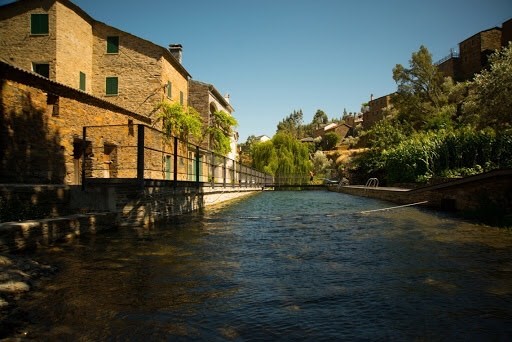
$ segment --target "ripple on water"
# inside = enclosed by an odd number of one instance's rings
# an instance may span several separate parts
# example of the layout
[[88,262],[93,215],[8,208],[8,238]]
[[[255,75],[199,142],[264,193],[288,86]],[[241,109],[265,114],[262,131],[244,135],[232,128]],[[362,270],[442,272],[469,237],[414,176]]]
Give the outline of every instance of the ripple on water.
[[457,339],[492,340],[512,336],[512,234],[507,231],[473,224],[415,207],[361,215],[361,211],[388,207],[389,203],[328,192],[305,191],[301,192],[265,192],[175,224],[157,227],[150,231],[119,231],[102,234],[93,239],[82,239],[79,245],[68,245],[58,253],[36,252],[46,263],[59,265],[60,272],[41,295],[35,296],[24,306],[30,323],[27,328],[33,339],[134,340],[140,339],[159,340],[189,339],[206,340],[446,340]]

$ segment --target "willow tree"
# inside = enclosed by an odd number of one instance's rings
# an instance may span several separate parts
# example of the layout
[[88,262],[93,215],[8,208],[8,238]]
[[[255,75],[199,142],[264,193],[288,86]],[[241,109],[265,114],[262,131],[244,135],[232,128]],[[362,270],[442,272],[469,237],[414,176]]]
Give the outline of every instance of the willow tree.
[[272,140],[262,143],[255,144],[252,149],[253,167],[260,171],[268,173],[279,179],[284,180],[285,183],[292,184],[296,182],[306,182],[313,167],[309,157],[308,147],[287,133],[281,132],[275,135]]
[[191,138],[197,140],[201,138],[202,134],[202,122],[200,114],[192,107],[184,107],[178,103],[172,103],[165,101],[158,105],[157,119],[156,119],[155,124],[161,121],[162,123],[162,130],[167,137],[178,137],[182,140],[187,141]]
[[233,127],[236,127],[238,124],[237,120],[231,115],[224,111],[217,111],[212,114],[211,119],[211,123],[206,130],[206,134],[210,140],[210,146],[213,151],[219,154],[224,156],[228,154],[231,150],[231,139],[233,132]]

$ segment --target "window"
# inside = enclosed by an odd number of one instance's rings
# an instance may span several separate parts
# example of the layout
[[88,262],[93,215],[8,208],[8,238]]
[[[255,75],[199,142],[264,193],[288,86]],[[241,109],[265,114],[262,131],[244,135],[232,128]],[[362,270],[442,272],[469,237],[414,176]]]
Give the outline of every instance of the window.
[[168,80],[167,87],[167,96],[170,100],[172,97],[172,83],[169,81]]
[[86,74],[82,72],[80,72],[79,75],[79,89],[83,91],[86,91]]
[[180,104],[183,105],[184,103],[183,104],[184,100],[184,95],[182,91],[180,91]]
[[118,95],[118,77],[107,77],[106,80],[106,95]]
[[38,74],[47,78],[49,78],[50,74],[50,67],[48,63],[33,63],[33,71]]
[[48,14],[31,14],[31,34],[36,35],[48,35],[49,33],[49,27]]
[[48,93],[47,96],[47,115],[50,115],[55,117],[59,116],[59,98],[58,96],[54,94]]
[[110,53],[115,54],[119,53],[119,37],[117,36],[108,36],[107,39],[107,53]]

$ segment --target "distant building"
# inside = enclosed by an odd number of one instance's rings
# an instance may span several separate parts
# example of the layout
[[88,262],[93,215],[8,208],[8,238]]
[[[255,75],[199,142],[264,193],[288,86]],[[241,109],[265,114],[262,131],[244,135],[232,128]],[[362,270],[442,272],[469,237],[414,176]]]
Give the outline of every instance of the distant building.
[[265,135],[261,135],[256,137],[255,136],[254,142],[261,143],[261,142],[265,142],[271,140],[271,138]]
[[370,100],[367,105],[369,106],[368,111],[363,114],[363,128],[368,129],[372,127],[375,123],[383,119],[385,116],[386,111],[390,109],[392,105],[391,102],[391,94],[390,94],[374,99],[372,94]]
[[488,58],[493,52],[501,47],[501,29],[497,27],[480,32],[465,40],[459,43],[460,61],[460,76],[462,80],[467,80],[472,79],[474,75],[478,73],[483,69],[488,66]]
[[354,128],[358,125],[363,123],[363,113],[353,113],[355,114],[345,116],[343,119],[347,125],[348,125]]
[[[189,105],[196,109],[201,114],[204,126],[210,126],[212,123],[212,115],[217,111],[223,111],[231,115],[234,111],[234,110],[229,101],[229,95],[223,97],[220,93],[213,85],[195,80],[189,80]],[[231,140],[231,152],[226,156],[231,159],[236,160],[238,155],[237,149],[238,137],[238,133],[234,130]],[[209,136],[202,146],[207,149],[211,149]]]
[[502,24],[502,37],[501,41],[502,46],[508,46],[509,43],[512,42],[512,18]]
[[450,77],[457,81],[463,81],[472,79],[474,75],[480,72],[488,66],[488,58],[493,52],[512,41],[512,19],[503,23],[501,28],[497,27],[482,31],[470,37],[459,43],[459,51],[452,50],[449,55],[445,57],[436,63],[437,67],[445,76]]

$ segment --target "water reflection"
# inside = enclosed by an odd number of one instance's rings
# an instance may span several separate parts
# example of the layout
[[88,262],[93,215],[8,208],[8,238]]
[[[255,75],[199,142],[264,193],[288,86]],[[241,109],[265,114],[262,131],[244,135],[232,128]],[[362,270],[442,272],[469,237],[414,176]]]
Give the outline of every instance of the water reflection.
[[306,340],[402,340],[505,339],[512,336],[512,236],[508,230],[476,225],[416,208],[366,214],[360,211],[386,207],[388,203],[327,192],[266,192],[240,202],[191,217],[188,221],[144,231],[118,230],[57,249],[40,252],[35,257],[59,266],[61,271],[42,291],[25,306],[30,324],[26,327],[29,338],[55,340],[79,339],[84,340],[258,340],[281,339]]

